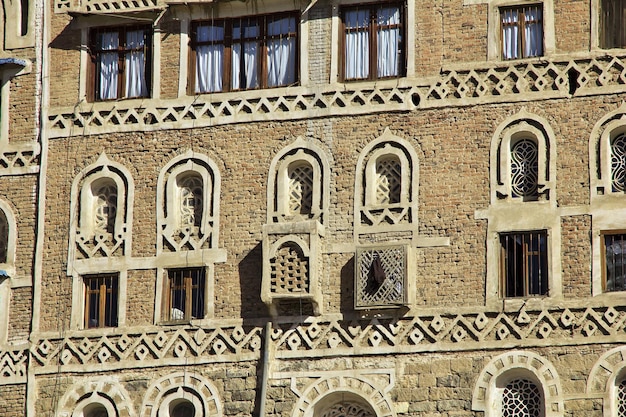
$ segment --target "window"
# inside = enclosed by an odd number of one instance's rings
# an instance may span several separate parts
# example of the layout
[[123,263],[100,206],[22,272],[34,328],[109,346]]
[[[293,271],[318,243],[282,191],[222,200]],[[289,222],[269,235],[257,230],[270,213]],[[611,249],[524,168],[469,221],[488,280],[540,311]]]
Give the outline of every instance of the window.
[[7,263],[8,257],[9,233],[9,226],[7,218],[4,211],[0,210],[0,264]]
[[619,291],[626,291],[626,234],[603,234],[603,248],[604,254],[603,258],[604,268],[604,291],[610,292]]
[[151,51],[151,31],[149,27],[130,26],[118,28],[101,28],[90,32],[91,70],[93,83],[92,100],[99,101],[127,98],[144,97],[149,96]]
[[400,4],[385,4],[365,5],[343,9],[342,15],[343,23],[344,60],[343,67],[343,79],[347,81],[352,80],[368,80],[403,76],[405,68],[404,23],[404,7]]
[[626,46],[626,26],[625,22],[626,16],[626,0],[601,0],[600,11],[600,47],[605,49],[616,48],[622,48]]
[[193,78],[190,84],[190,94],[253,89],[286,86],[292,85],[298,82],[297,66],[298,56],[298,16],[294,13],[199,22],[194,23],[192,30],[192,57],[190,61],[193,66],[189,72]]
[[171,407],[170,417],[195,417],[195,409],[192,403],[188,401],[181,401]]
[[376,204],[383,205],[396,204],[401,202],[402,178],[402,173],[401,164],[399,158],[394,155],[391,156],[387,155],[380,158],[376,161],[376,172],[377,176],[376,193]]
[[312,165],[305,161],[299,161],[289,165],[288,171],[289,183],[289,212],[293,214],[311,214],[313,203],[314,175]]
[[118,279],[117,275],[95,275],[91,276],[87,276],[83,278],[85,289],[85,328],[91,328],[114,327],[118,325]]
[[114,233],[117,208],[117,189],[115,185],[112,181],[105,181],[105,183],[96,184],[92,185],[95,206],[94,209],[94,230],[96,234],[102,234],[106,233],[110,234]]
[[610,159],[611,167],[611,184],[613,192],[626,192],[626,133],[622,133],[612,138],[610,149],[611,161]]
[[518,297],[547,295],[548,284],[547,245],[547,231],[533,231],[529,232],[505,233],[500,235],[501,251],[501,278],[503,286],[503,293],[505,297]]
[[202,178],[198,175],[190,175],[178,180],[178,183],[180,195],[180,224],[181,228],[190,227],[199,227],[202,219],[203,195],[203,189]]
[[506,60],[542,56],[544,39],[543,32],[543,10],[542,5],[532,5],[528,6],[521,6],[501,8],[500,10],[502,43],[502,57]]
[[538,190],[539,160],[537,143],[531,139],[522,139],[512,144],[511,151],[511,191],[512,197],[536,199]]
[[507,384],[503,389],[502,398],[502,417],[539,417],[543,415],[541,393],[536,384],[527,379],[515,379]]
[[168,283],[165,296],[165,306],[164,311],[166,316],[163,318],[167,321],[177,321],[204,318],[205,292],[205,273],[203,268],[192,268],[188,269],[168,270]]
[[618,417],[626,417],[626,379],[624,379],[617,385],[617,413]]

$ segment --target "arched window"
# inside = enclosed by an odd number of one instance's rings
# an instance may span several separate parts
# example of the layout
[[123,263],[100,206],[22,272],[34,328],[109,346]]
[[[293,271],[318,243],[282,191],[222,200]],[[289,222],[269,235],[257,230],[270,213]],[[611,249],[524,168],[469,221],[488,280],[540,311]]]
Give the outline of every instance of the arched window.
[[102,404],[98,403],[94,403],[89,405],[88,405],[83,409],[83,413],[82,413],[84,417],[110,417],[108,413],[106,408]]
[[9,236],[9,226],[7,218],[4,211],[0,210],[0,263],[7,263],[8,254]]
[[169,417],[195,417],[195,410],[194,406],[191,402],[182,400],[184,401],[170,404],[170,410]]
[[396,155],[385,155],[377,159],[376,164],[376,204],[383,205],[396,204],[401,202],[402,178],[402,168],[400,160]]
[[535,383],[528,379],[523,378],[521,379],[515,379],[509,382],[504,386],[502,394],[502,417],[539,417],[543,415],[542,395],[540,390]]
[[287,170],[289,180],[288,185],[288,192],[289,198],[288,209],[291,214],[311,214],[313,203],[314,174],[312,165],[306,161],[297,161],[290,164]]
[[114,182],[110,181],[102,181],[92,184],[92,191],[94,207],[93,220],[94,233],[98,234],[105,233],[114,234],[117,211],[117,188]]
[[611,140],[610,148],[611,178],[611,188],[613,192],[626,192],[626,133],[620,133]]
[[358,402],[350,401],[345,401],[336,403],[323,412],[319,414],[319,417],[376,417],[376,415],[371,408]]
[[536,198],[538,189],[538,177],[539,169],[538,148],[536,140],[528,138],[524,138],[512,143],[511,150],[511,191],[513,197],[530,198]]
[[180,210],[179,217],[180,228],[191,227],[199,227],[202,219],[203,205],[203,185],[202,178],[198,175],[186,175],[178,179],[179,197]]

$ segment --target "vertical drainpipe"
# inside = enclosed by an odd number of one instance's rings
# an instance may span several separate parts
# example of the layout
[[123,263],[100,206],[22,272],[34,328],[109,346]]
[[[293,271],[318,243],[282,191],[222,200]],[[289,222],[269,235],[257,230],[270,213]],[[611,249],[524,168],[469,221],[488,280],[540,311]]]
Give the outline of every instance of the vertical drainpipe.
[[272,322],[268,321],[266,324],[265,331],[264,350],[263,354],[262,381],[260,396],[259,417],[264,417],[266,405],[267,389],[269,374],[270,351],[271,345],[271,338]]

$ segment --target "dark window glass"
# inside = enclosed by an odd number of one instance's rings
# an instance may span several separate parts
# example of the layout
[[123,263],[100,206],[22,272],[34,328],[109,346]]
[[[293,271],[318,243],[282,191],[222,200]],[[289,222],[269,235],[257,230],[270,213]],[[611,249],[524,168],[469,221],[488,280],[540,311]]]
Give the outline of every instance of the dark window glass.
[[546,231],[534,231],[532,232],[508,233],[500,235],[502,258],[502,280],[504,287],[503,292],[505,297],[520,297],[542,295],[546,295],[548,291],[547,254],[547,236]]

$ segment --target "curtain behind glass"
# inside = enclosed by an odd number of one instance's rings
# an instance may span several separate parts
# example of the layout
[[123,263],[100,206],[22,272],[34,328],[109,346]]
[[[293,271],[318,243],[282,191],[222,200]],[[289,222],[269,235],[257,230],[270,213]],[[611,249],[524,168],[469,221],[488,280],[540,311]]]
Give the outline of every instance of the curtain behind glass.
[[125,62],[125,94],[126,97],[140,97],[147,96],[147,85],[145,75],[144,31],[141,30],[127,32],[126,37],[126,48],[131,51],[126,53]]
[[400,43],[401,37],[400,27],[386,27],[384,26],[400,25],[400,9],[397,7],[390,7],[386,8],[382,8],[377,11],[377,23],[380,28],[378,31],[378,38],[377,65],[378,77],[382,77],[399,76]]
[[369,35],[368,28],[370,15],[369,10],[353,10],[345,12],[345,25],[346,29],[345,38],[345,79],[363,79],[369,77]]
[[199,45],[196,49],[196,80],[195,93],[222,91],[223,85],[224,33],[224,28],[217,26],[207,26],[197,26],[197,42],[217,42],[216,44],[204,45]]
[[[108,32],[100,34],[100,49],[103,50],[100,54],[99,59],[98,78],[99,88],[99,100],[117,99],[118,90],[118,76],[119,68],[118,57],[119,37],[117,32]],[[105,52],[110,50],[113,52]]]
[[542,10],[539,6],[525,9],[525,44],[524,57],[534,57],[543,55],[543,35],[542,14]]
[[254,40],[248,41],[242,41],[246,38],[254,38],[258,37],[260,33],[258,25],[255,22],[251,23],[242,21],[234,24],[233,29],[232,64],[232,89],[250,89],[258,87],[258,41]]
[[295,33],[296,29],[296,22],[294,17],[287,17],[274,21],[269,21],[267,29],[269,37],[274,39],[268,39],[267,47],[268,83],[269,88],[270,87],[294,84],[296,80],[295,62],[296,50],[296,37],[288,37],[289,33]]
[[502,53],[504,59],[515,59],[520,58],[519,53],[519,44],[518,10],[504,10],[502,13]]

